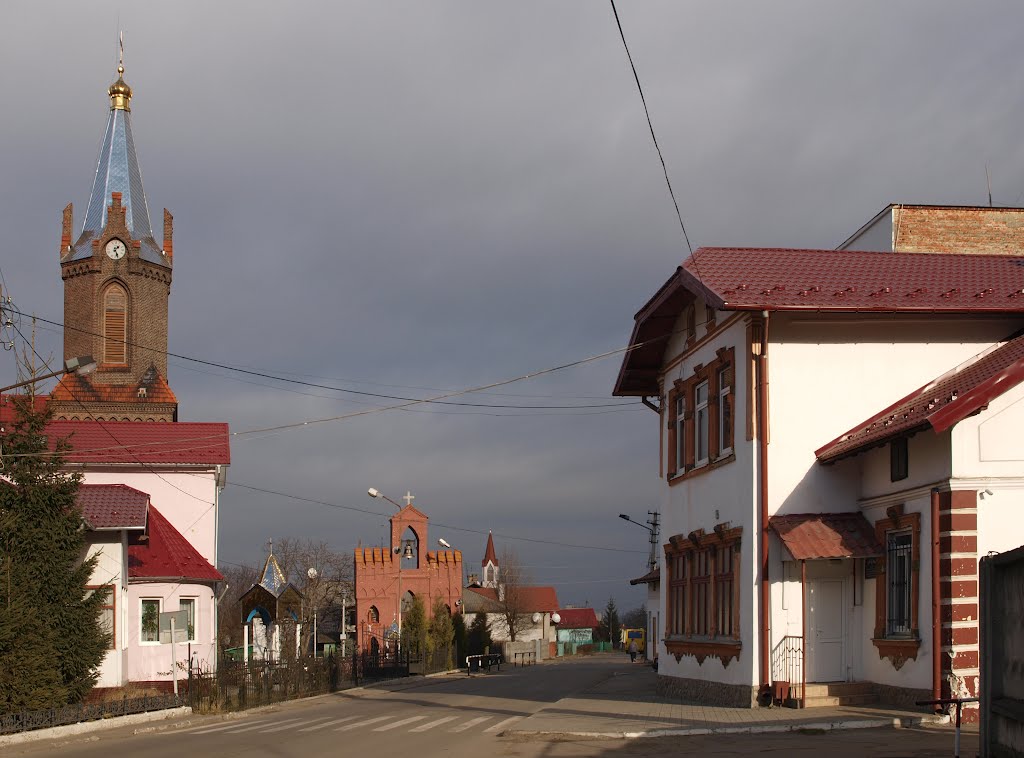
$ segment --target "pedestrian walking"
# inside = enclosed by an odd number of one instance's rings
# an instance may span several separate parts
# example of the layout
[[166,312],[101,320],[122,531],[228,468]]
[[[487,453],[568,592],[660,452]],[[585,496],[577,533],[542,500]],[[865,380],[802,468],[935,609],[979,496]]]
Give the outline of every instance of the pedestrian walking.
[[635,639],[631,639],[628,647],[628,651],[630,656],[631,663],[635,663],[638,651],[638,647]]

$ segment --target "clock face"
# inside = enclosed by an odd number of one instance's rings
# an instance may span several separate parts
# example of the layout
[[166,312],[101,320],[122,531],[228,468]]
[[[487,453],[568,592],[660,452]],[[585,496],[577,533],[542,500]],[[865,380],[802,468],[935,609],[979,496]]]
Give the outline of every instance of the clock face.
[[115,238],[110,240],[105,247],[105,251],[109,258],[113,260],[118,260],[124,257],[126,253],[126,245],[120,240]]

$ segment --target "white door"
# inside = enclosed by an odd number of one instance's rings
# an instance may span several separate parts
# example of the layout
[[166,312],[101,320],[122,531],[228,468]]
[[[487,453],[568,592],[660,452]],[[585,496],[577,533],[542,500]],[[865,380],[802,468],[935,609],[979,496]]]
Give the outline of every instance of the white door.
[[844,579],[820,579],[809,582],[808,589],[807,659],[808,663],[807,682],[832,682],[845,680],[845,625],[846,612],[844,600]]

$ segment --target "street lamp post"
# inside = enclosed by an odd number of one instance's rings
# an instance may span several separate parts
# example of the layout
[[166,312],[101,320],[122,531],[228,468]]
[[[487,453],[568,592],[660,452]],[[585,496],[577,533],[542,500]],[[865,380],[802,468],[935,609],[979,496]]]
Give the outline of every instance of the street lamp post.
[[[411,560],[414,556],[411,543],[406,541],[403,548],[402,544],[392,546],[393,554],[398,555],[398,598],[397,609],[398,631],[398,644],[397,648],[400,654],[402,627],[402,559]],[[372,486],[367,492],[368,496],[375,499],[384,499],[401,510],[402,506]],[[410,504],[412,499],[411,494],[406,496]]]
[[656,511],[648,511],[649,518],[645,524],[632,519],[626,514],[619,514],[619,518],[639,526],[649,532],[650,551],[648,560],[649,570],[653,571],[657,564],[657,549],[659,530],[659,513]]
[[32,384],[36,382],[70,373],[74,373],[80,375],[85,375],[90,373],[96,369],[97,365],[92,356],[83,356],[68,359],[60,370],[37,376],[24,381],[0,388],[0,394],[5,392]]

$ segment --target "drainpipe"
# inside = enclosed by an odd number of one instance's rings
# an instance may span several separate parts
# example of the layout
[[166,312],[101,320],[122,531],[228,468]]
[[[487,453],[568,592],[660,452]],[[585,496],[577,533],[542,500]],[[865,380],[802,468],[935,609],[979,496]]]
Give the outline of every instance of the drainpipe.
[[806,574],[806,560],[801,560],[801,622],[802,626],[801,633],[801,673],[800,696],[800,708],[806,707],[806,698],[805,694],[806,686],[806,667],[807,633]]
[[939,489],[935,488],[931,490],[930,527],[932,547],[931,552],[931,590],[932,634],[932,696],[935,701],[942,697],[941,690],[942,679],[941,658],[942,653],[941,636],[941,613],[940,560],[940,527],[939,523],[940,497]]
[[762,311],[762,330],[760,352],[756,365],[758,394],[757,409],[757,426],[759,450],[759,488],[761,577],[760,596],[760,638],[761,646],[760,677],[763,685],[770,686],[770,650],[769,627],[770,599],[769,567],[768,500],[768,378],[767,363],[769,311]]

